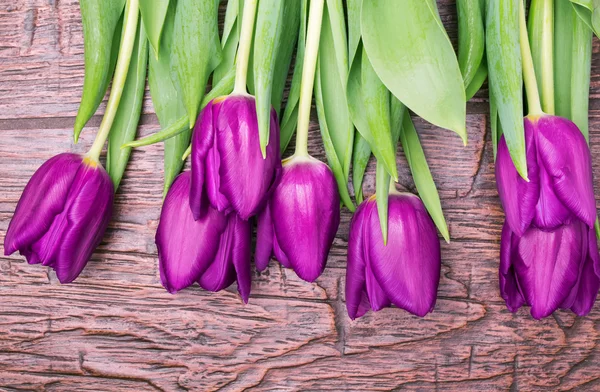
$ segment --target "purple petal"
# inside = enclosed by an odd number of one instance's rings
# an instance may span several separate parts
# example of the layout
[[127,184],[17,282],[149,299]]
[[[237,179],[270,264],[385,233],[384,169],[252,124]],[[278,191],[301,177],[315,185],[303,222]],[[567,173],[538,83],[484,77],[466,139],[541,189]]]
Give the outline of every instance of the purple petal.
[[287,256],[282,250],[279,244],[276,236],[274,234],[273,239],[273,252],[274,256],[279,263],[285,268],[292,268],[292,266]]
[[233,255],[236,245],[235,241],[236,233],[236,226],[230,216],[225,230],[221,236],[219,247],[214,260],[200,278],[199,283],[201,287],[208,291],[217,292],[229,287],[236,280],[236,273],[233,259]]
[[505,222],[502,232],[501,241],[499,279],[500,290],[502,298],[505,300],[507,307],[511,312],[516,312],[525,302],[522,294],[520,290],[511,259],[512,251],[513,235],[508,224]]
[[553,231],[546,232],[535,228],[530,228],[523,237],[513,242],[512,261],[518,279],[519,285],[527,303],[531,306],[531,313],[534,318],[538,319],[546,317],[556,310],[565,300],[578,280],[580,266],[587,254],[587,229],[584,223],[578,220],[572,222]]
[[570,307],[573,312],[580,316],[586,316],[592,309],[600,288],[600,255],[598,254],[597,239],[593,228],[590,228],[588,238],[588,255],[580,275],[580,280],[577,287],[577,294],[575,299]]
[[205,166],[208,153],[215,141],[213,110],[218,110],[219,104],[213,100],[202,110],[194,128],[191,145],[192,145],[191,164],[192,171],[189,201],[190,207],[195,218],[199,219],[204,212],[202,204],[204,191]]
[[535,208],[538,201],[540,191],[539,176],[539,170],[537,162],[534,134],[534,130],[529,120],[525,119],[525,126],[526,150],[529,182],[523,180],[517,171],[511,158],[504,136],[501,139],[498,145],[498,149],[496,163],[496,176],[498,192],[506,215],[506,219],[512,231],[521,237],[531,223],[535,214]]
[[50,228],[56,216],[63,210],[69,191],[78,171],[82,164],[82,158],[75,154],[60,154],[46,161],[34,174],[26,186],[20,199],[13,217],[9,225],[4,242],[4,254],[8,256],[18,250],[25,255],[30,263],[38,263],[42,261],[39,257],[31,252],[30,246],[41,238]]
[[554,186],[554,190],[564,205],[589,226],[593,226],[596,219],[596,210],[593,186],[591,155],[584,137],[575,124],[566,119],[554,116],[544,116],[539,119],[536,125],[538,129],[538,152],[541,162],[552,177]]
[[366,268],[368,253],[364,247],[364,228],[368,223],[369,216],[372,212],[375,203],[371,200],[365,200],[358,208],[351,221],[348,245],[348,251],[346,273],[345,295],[347,311],[349,316],[353,320],[363,315],[369,308],[369,304],[366,289]]
[[218,132],[218,149],[220,157],[220,191],[227,197],[233,208],[241,218],[246,220],[260,211],[266,202],[269,192],[276,182],[281,167],[279,147],[279,127],[274,112],[271,117],[271,127],[269,143],[267,147],[267,157],[263,158],[260,146],[254,97],[232,96],[224,101],[216,121]]
[[391,305],[391,302],[379,284],[372,271],[370,267],[369,263],[367,263],[366,268],[366,290],[370,306],[371,309],[376,312],[382,309]]
[[[51,256],[54,260],[53,266],[56,271],[57,277],[61,283],[68,283],[73,281],[82,271],[97,246],[100,244],[112,215],[112,209],[114,190],[113,183],[103,167],[99,165],[94,167],[84,164],[79,170],[70,190],[63,212],[56,217],[50,229],[41,240],[34,244],[33,249],[39,256],[48,245],[58,251]],[[59,246],[51,245],[58,242]]]
[[232,254],[233,262],[237,279],[238,291],[244,302],[244,303],[248,303],[251,287],[251,226],[249,222],[241,219],[234,214],[230,214],[230,224],[234,225],[234,244]]
[[558,198],[553,188],[552,179],[544,167],[540,167],[540,192],[538,202],[536,206],[536,212],[532,223],[537,227],[542,229],[551,230],[555,229],[567,222],[572,214],[563,204]]
[[414,314],[422,317],[434,309],[441,270],[440,245],[436,229],[421,200],[413,195],[389,195],[389,222],[388,245],[384,245],[377,212],[372,214],[368,223],[368,241],[369,263],[378,282],[393,304]]
[[278,243],[298,276],[305,281],[311,282],[318,278],[325,268],[329,252],[340,222],[340,200],[335,179],[329,167],[320,161],[311,158],[307,161],[297,158],[284,166],[282,179],[272,196],[270,203],[274,229]]
[[273,227],[271,217],[269,204],[267,204],[257,218],[257,232],[255,256],[255,263],[257,270],[262,272],[267,268],[270,261],[273,250]]
[[171,187],[163,205],[159,224],[156,235],[156,242],[158,251],[161,280],[164,286],[169,292],[174,293],[191,285],[205,272],[217,253],[221,234],[225,229],[227,220],[225,216],[209,207],[200,220],[195,220],[189,206],[189,190],[191,179],[191,173],[187,171],[178,176]]

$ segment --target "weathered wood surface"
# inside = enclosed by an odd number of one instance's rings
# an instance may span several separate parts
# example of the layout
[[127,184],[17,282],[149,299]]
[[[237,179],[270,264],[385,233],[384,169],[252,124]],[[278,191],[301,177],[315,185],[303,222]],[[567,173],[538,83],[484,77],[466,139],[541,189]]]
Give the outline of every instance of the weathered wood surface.
[[[564,311],[542,321],[534,321],[524,308],[515,315],[507,311],[499,294],[497,279],[500,228],[503,217],[495,189],[485,90],[469,104],[469,147],[463,148],[457,136],[416,120],[441,195],[453,241],[442,245],[443,271],[436,311],[422,320],[397,309],[387,309],[352,322],[346,315],[344,300],[344,268],[350,215],[346,210],[325,274],[311,285],[273,263],[267,271],[255,275],[250,303],[244,307],[233,288],[215,295],[194,287],[172,297],[159,283],[154,235],[161,204],[162,176],[161,145],[135,150],[115,203],[114,219],[102,244],[77,282],[62,286],[46,268],[28,265],[21,256],[0,257],[0,388],[4,390],[109,391],[184,390],[210,391],[271,390],[540,390],[600,390],[600,304],[584,319]],[[94,118],[77,146],[72,143],[71,133],[83,81],[83,41],[77,0],[2,0],[0,8],[0,244],[21,192],[32,173],[48,158],[63,151],[83,152],[90,145],[100,117]],[[595,43],[592,87],[591,140],[594,156],[600,156],[600,79],[600,54]],[[440,1],[442,17],[454,41],[457,32],[453,0]],[[146,135],[158,128],[147,96],[140,135]],[[324,160],[315,120],[311,130],[311,153]],[[405,160],[400,158],[400,185],[415,191]],[[369,166],[365,191],[374,192],[374,165]],[[600,159],[595,159],[596,178],[600,178]]]

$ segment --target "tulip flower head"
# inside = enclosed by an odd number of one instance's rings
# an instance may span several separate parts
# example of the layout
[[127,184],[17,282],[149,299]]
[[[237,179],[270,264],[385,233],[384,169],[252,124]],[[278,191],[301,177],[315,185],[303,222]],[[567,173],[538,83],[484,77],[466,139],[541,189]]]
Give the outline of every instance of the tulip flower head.
[[500,289],[509,309],[514,312],[524,305],[531,305],[531,315],[537,319],[546,317],[559,308],[570,309],[578,315],[585,315],[591,310],[600,286],[600,260],[594,228],[596,213],[592,174],[591,155],[584,137],[574,123],[561,117],[543,115],[525,118],[526,153],[529,177],[529,183],[519,176],[512,161],[504,138],[499,141],[496,165],[496,173],[498,190],[506,216],[506,221],[502,234],[500,276]]
[[112,181],[102,166],[97,161],[75,154],[65,153],[56,156],[44,163],[34,174],[25,188],[9,226],[4,243],[4,255],[9,255],[18,250],[30,264],[40,264],[51,267],[55,270],[60,283],[70,283],[78,276],[101,241],[111,217],[114,190]]
[[243,300],[247,303],[250,292],[251,281],[250,260],[251,232],[250,223],[241,219],[234,213],[225,214],[207,206],[200,219],[195,220],[189,206],[189,192],[191,181],[191,174],[188,170],[177,177],[167,195],[161,213],[160,221],[156,235],[161,281],[163,285],[169,292],[174,293],[191,285],[197,281],[204,289],[215,292],[227,288],[237,279],[238,290]]
[[284,162],[282,178],[267,205],[258,218],[256,260],[257,270],[265,270],[273,253],[282,265],[293,269],[301,279],[312,283],[324,270],[329,252],[340,222],[340,199],[336,182],[331,169],[324,163],[309,156],[294,156]]
[[360,205],[351,222],[348,250],[348,259],[346,279],[346,306],[351,320],[362,316],[370,309],[377,311],[392,304],[411,313],[421,317],[432,311],[435,305],[441,265],[440,244],[435,226],[420,198],[411,194],[389,194],[389,213],[388,244],[384,244],[380,225],[375,197],[369,198]]
[[199,219],[207,205],[220,212],[227,213],[233,211],[241,218],[246,220],[258,213],[264,206],[272,190],[277,184],[281,170],[281,163],[279,147],[279,129],[276,113],[272,109],[269,144],[266,149],[266,157],[263,157],[260,146],[255,98],[247,95],[234,95],[215,99],[203,109],[195,126],[192,142],[192,170],[190,194],[190,205],[195,218]]

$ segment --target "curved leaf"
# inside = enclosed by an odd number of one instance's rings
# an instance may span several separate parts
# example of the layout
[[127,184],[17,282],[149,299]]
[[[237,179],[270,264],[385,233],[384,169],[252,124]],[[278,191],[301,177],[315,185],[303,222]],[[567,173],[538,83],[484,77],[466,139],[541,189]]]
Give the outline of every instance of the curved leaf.
[[519,4],[519,0],[498,0],[488,2],[486,26],[486,45],[487,59],[490,87],[490,92],[494,97],[507,144],[513,161],[517,170],[523,178],[527,178],[527,166],[525,152],[525,144],[523,114],[523,81],[521,55],[519,39]]
[[240,0],[228,0],[225,18],[223,34],[221,39],[222,47],[222,60],[213,72],[213,84],[218,83],[224,76],[234,66],[240,37],[240,27],[241,23],[240,10],[243,5],[243,0],[240,4]]
[[556,115],[570,119],[571,117],[571,75],[572,61],[566,61],[572,57],[573,37],[573,27],[576,17],[574,9],[569,0],[555,0],[554,47],[554,71],[555,93],[555,109]]
[[148,51],[148,42],[143,24],[140,21],[126,80],[117,112],[109,135],[108,144],[106,168],[113,182],[115,191],[118,188],[130,156],[131,148],[121,149],[121,145],[133,140],[135,137],[141,113],[146,82]]
[[458,48],[458,58],[460,69],[462,73],[465,87],[469,86],[479,71],[484,56],[485,44],[485,36],[483,11],[480,6],[480,2],[471,0],[457,0],[456,4],[458,15],[458,35],[459,39]]
[[369,144],[360,134],[357,130],[355,134],[353,153],[352,174],[352,179],[356,202],[357,204],[361,204],[364,199],[362,186],[366,169],[371,156],[371,149]]
[[177,89],[181,96],[190,120],[190,128],[193,128],[198,115],[200,103],[204,95],[208,78],[211,72],[215,69],[222,59],[222,54],[218,31],[218,2],[214,0],[178,0],[175,15],[173,37],[171,45],[171,63],[175,77]]
[[361,16],[362,39],[369,59],[381,80],[393,94],[418,115],[435,125],[455,131],[466,142],[466,98],[462,75],[451,43],[440,21],[434,1],[412,0],[380,0],[363,2]]
[[481,88],[484,83],[488,77],[488,70],[486,61],[484,60],[480,65],[471,82],[466,89],[466,97],[467,101],[471,99]]
[[155,58],[159,56],[160,41],[167,11],[169,6],[169,0],[140,0],[139,5],[142,20],[149,40],[154,52]]
[[409,115],[404,115],[401,137],[402,146],[411,170],[417,191],[438,229],[446,241],[449,242],[450,238],[448,229],[441,205],[439,194],[432,176],[417,133],[412,120]]
[[[115,67],[120,41],[122,16],[126,0],[81,0],[80,5],[84,36],[84,51],[85,75],[81,101],[75,121],[74,128],[74,139],[76,143],[83,128],[94,114],[105,95]],[[101,19],[97,15],[102,15]]]
[[591,65],[592,53],[592,41],[593,37],[592,32],[580,19],[575,18],[573,25],[573,35],[572,52],[569,56],[572,62],[570,84],[571,84],[570,101],[571,106],[570,113],[570,119],[576,124],[587,140],[589,139],[589,106],[590,84]]

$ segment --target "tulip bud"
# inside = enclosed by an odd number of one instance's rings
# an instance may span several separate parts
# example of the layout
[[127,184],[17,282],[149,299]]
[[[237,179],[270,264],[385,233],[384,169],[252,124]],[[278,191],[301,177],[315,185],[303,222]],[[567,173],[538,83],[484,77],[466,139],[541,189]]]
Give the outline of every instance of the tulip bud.
[[266,157],[262,156],[260,144],[255,101],[254,97],[237,95],[218,98],[210,102],[202,111],[195,127],[192,142],[192,180],[190,192],[190,205],[196,220],[201,216],[207,203],[204,194],[208,195],[208,201],[213,209],[226,213],[233,211],[242,219],[246,220],[258,213],[264,206],[272,190],[276,186],[281,170],[279,146],[279,128],[275,110],[271,112],[270,137],[266,152]]
[[30,264],[40,264],[52,267],[61,283],[68,283],[76,279],[101,241],[111,217],[114,189],[111,179],[99,163],[75,154],[65,153],[56,156],[44,163],[34,174],[25,188],[9,226],[4,243],[5,255],[9,255],[18,250]]
[[348,259],[346,279],[346,304],[349,316],[353,319],[360,317],[370,309],[377,311],[392,304],[421,317],[432,311],[435,305],[441,265],[440,245],[435,226],[420,198],[410,194],[389,194],[389,215],[388,244],[384,245],[375,198],[371,197],[360,205],[351,222],[348,250]]
[[256,266],[261,271],[267,267],[272,252],[284,267],[293,268],[298,276],[304,280],[312,282],[322,273],[326,265],[328,255],[340,222],[340,199],[336,182],[331,169],[325,164],[311,157],[293,157],[283,163],[283,172],[281,180],[264,210],[259,214],[257,233]]
[[591,310],[600,286],[600,257],[594,232],[596,213],[592,174],[591,155],[585,139],[574,123],[564,118],[546,115],[536,118],[525,118],[525,135],[529,183],[519,176],[513,164],[504,138],[500,139],[496,164],[496,173],[498,190],[507,218],[502,234],[500,276],[501,293],[511,311],[516,311],[521,305],[530,305],[532,317],[539,319],[549,315],[559,308],[570,309],[579,315],[585,315]]
[[174,293],[191,285],[197,281],[206,290],[219,291],[229,286],[237,279],[239,292],[243,300],[247,303],[251,286],[250,257],[251,232],[250,223],[239,218],[235,213],[225,214],[217,211],[209,206],[199,220],[195,220],[189,206],[189,191],[191,180],[191,174],[188,170],[177,177],[167,195],[161,213],[160,221],[155,238],[158,251],[161,282],[169,292]]

